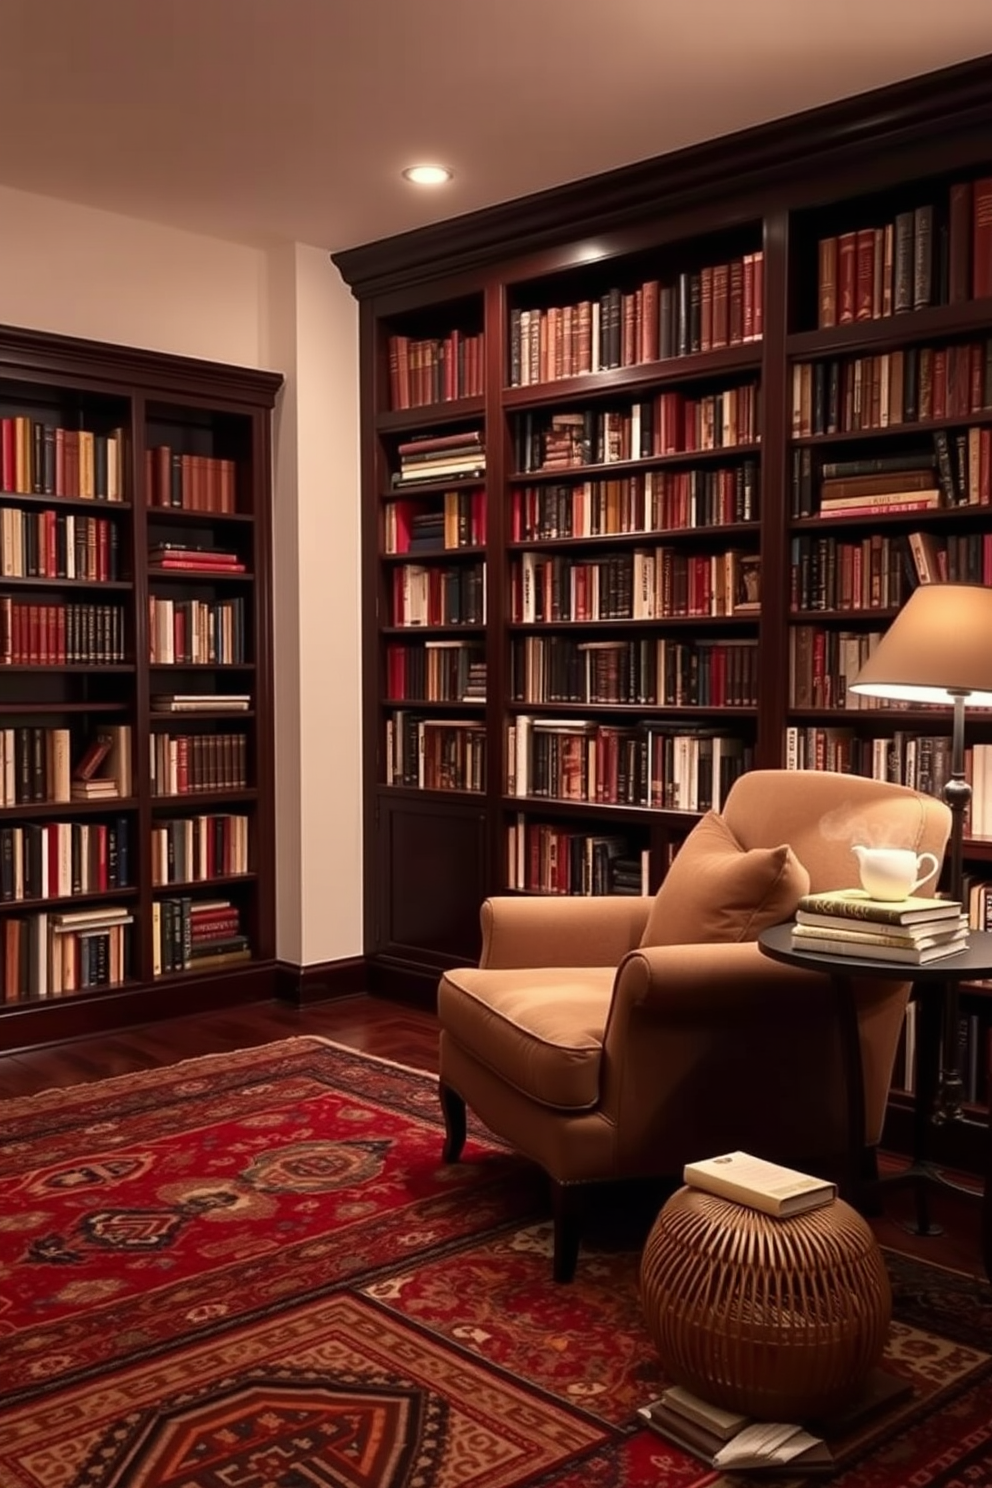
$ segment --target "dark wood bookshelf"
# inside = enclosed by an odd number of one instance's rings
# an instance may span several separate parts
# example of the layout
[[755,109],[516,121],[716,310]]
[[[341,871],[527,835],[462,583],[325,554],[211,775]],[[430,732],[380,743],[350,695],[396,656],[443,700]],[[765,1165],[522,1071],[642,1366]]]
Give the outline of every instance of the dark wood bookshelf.
[[[674,810],[509,794],[510,730],[518,716],[577,718],[623,730],[644,722],[677,734],[717,733],[739,740],[744,767],[784,767],[791,730],[849,729],[860,742],[901,733],[949,737],[950,711],[794,707],[790,702],[790,636],[795,625],[867,637],[890,623],[897,606],[790,610],[791,555],[796,541],[835,534],[850,544],[876,536],[904,546],[914,530],[963,538],[992,533],[992,500],[916,511],[797,515],[794,480],[799,460],[810,459],[818,510],[821,463],[930,450],[935,432],[986,431],[992,422],[992,370],[972,411],[921,419],[905,401],[906,422],[826,434],[793,434],[793,397],[800,364],[839,362],[846,377],[853,362],[926,349],[928,356],[992,338],[992,297],[954,279],[974,228],[949,221],[950,186],[992,179],[992,57],[985,57],[616,171],[331,256],[360,303],[361,359],[366,949],[371,986],[431,998],[433,972],[479,953],[479,902],[508,888],[508,830],[522,818],[592,835],[618,830],[649,855],[653,887],[708,800]],[[402,436],[451,435],[474,427],[485,431],[487,625],[484,793],[386,786],[384,724],[396,707],[455,716],[456,707],[388,697],[386,646],[470,635],[471,627],[397,627],[390,622],[396,560],[455,566],[465,553],[385,555],[382,501],[412,498],[437,503],[454,482],[390,489]],[[672,546],[717,558],[736,542],[761,560],[761,613],[660,617],[532,623],[514,620],[512,579],[527,551],[589,563]],[[528,638],[693,643],[758,640],[756,707],[649,708],[627,703],[523,703],[513,697],[511,657]],[[656,477],[704,481],[717,466],[733,469],[753,462],[760,486],[756,521],[523,540],[512,538],[511,503],[519,489],[618,481],[644,503]],[[701,407],[694,418],[724,422],[706,448],[564,464],[543,450],[543,469],[517,470],[518,437],[544,431],[551,414],[621,415],[679,393],[694,404],[754,384],[759,386],[758,440],[723,445],[722,436],[752,394]],[[403,380],[402,338],[442,338],[468,324],[485,334],[483,397],[402,408],[389,401]],[[823,241],[858,231],[874,233],[870,317],[829,325],[830,284],[819,277]],[[727,307],[728,327],[755,337],[721,345],[712,321],[717,268],[746,276],[748,259],[761,299]],[[655,282],[684,305],[682,355],[652,355]],[[895,259],[896,216],[921,209],[910,258]],[[614,342],[608,292],[629,296],[634,326]],[[980,877],[992,859],[992,842],[967,841],[968,866]],[[968,717],[969,740],[992,741],[991,719]],[[992,1020],[986,994],[963,1007],[981,1014],[983,1045]],[[567,313],[573,339],[566,347],[554,341]],[[914,307],[890,314],[907,284]],[[908,583],[915,582],[908,547],[899,549]],[[530,349],[540,314],[547,343]],[[917,248],[930,278],[914,279]]]
[[[0,326],[0,509],[24,512],[22,527],[5,517],[7,539],[18,546],[54,511],[57,542],[82,539],[79,518],[91,515],[111,524],[119,577],[102,581],[35,574],[0,578],[0,603],[47,605],[51,625],[62,603],[91,603],[105,589],[121,612],[125,662],[41,662],[26,631],[0,629],[0,736],[18,750],[13,762],[35,771],[29,792],[18,775],[11,801],[0,795],[0,844],[8,873],[29,871],[29,852],[51,874],[54,854],[73,853],[73,877],[83,892],[15,899],[5,876],[0,907],[0,1048],[11,1049],[97,1033],[185,1010],[228,1006],[272,993],[276,985],[274,759],[271,611],[271,417],[282,378],[273,373]],[[192,582],[200,599],[235,592],[243,596],[248,663],[154,666],[150,663],[148,605],[153,585]],[[153,903],[172,894],[195,902],[228,898],[253,955],[247,965],[172,974],[167,992],[153,973]],[[154,887],[150,835],[164,821],[234,814],[246,817],[249,872]],[[166,730],[194,735],[237,731],[246,737],[249,774],[246,788],[152,795],[148,739]],[[130,794],[68,801],[33,800],[39,772],[54,781],[56,751],[66,744],[71,771],[101,728],[130,730],[113,736],[130,755]],[[204,692],[221,673],[234,675],[253,696],[248,712],[158,713],[150,707],[153,692]],[[150,560],[152,546],[168,537],[169,542],[236,547],[245,573],[157,570]],[[82,948],[55,949],[56,938],[73,930],[63,917],[95,912],[105,904],[132,915],[120,942],[85,957]],[[169,445],[170,499],[197,505],[159,505],[163,493],[149,475],[162,445]],[[127,882],[114,884],[119,864],[104,856],[121,845],[126,830]],[[50,631],[37,649],[57,655]],[[125,975],[108,979],[120,959]],[[45,794],[60,793],[43,778]]]

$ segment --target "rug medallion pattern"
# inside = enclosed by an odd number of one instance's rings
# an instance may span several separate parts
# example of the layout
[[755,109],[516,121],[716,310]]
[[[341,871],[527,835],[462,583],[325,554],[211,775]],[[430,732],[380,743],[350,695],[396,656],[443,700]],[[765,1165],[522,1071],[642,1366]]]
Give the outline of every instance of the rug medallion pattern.
[[[638,1249],[622,1242],[584,1248],[573,1286],[552,1285],[546,1196],[538,1174],[474,1127],[462,1162],[444,1166],[435,1080],[318,1040],[304,1038],[6,1104],[0,1149],[0,1485],[4,1488],[479,1488],[688,1488],[745,1482],[719,1476],[643,1427],[635,1409],[665,1387],[641,1319],[637,1290]],[[832,1482],[862,1488],[987,1488],[992,1481],[992,1291],[981,1281],[888,1255],[896,1308],[886,1367],[913,1382],[913,1399],[882,1423],[868,1422],[844,1444],[844,1465]]]

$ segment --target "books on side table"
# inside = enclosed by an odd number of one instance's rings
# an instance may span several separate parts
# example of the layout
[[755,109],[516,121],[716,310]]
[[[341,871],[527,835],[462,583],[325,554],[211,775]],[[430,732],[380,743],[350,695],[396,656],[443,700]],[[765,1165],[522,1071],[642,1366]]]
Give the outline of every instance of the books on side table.
[[874,900],[863,889],[851,889],[807,895],[800,899],[791,938],[792,948],[816,954],[905,962],[909,965],[924,965],[962,951],[968,946],[968,918],[959,901],[912,896],[896,901]]
[[835,1183],[738,1151],[730,1153],[686,1164],[683,1171],[683,1180],[687,1185],[760,1211],[777,1218],[785,1218],[832,1203],[838,1194]]

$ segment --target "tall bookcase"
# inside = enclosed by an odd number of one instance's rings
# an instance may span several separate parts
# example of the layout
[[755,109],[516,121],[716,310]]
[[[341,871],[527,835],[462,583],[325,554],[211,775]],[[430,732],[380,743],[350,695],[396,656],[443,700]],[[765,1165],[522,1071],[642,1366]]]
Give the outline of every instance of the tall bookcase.
[[273,779],[270,582],[271,416],[281,377],[267,373],[3,327],[0,331],[0,1041],[9,1049],[187,1009],[243,1001],[270,992],[274,974]]
[[[992,582],[992,133],[992,59],[988,57],[652,161],[332,256],[361,304],[367,945],[371,986],[431,998],[439,969],[478,954],[478,904],[489,892],[635,892],[656,886],[688,829],[743,768],[788,766],[876,772],[939,792],[950,730],[949,711],[863,706],[844,686],[913,585],[944,576]],[[992,878],[992,720],[968,714],[975,801],[966,852],[973,883]],[[977,986],[965,993],[962,1038],[973,1112],[985,1114],[991,1001]],[[485,613],[465,609],[465,575],[484,587]],[[471,471],[437,461],[449,451],[478,451]],[[907,1100],[893,1093],[893,1130],[907,1117]],[[462,381],[469,342],[473,381]]]

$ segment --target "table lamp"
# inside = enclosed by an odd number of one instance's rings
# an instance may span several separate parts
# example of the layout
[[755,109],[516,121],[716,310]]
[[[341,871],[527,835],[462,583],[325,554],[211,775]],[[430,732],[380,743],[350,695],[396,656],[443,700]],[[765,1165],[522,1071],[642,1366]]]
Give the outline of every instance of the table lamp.
[[[963,902],[963,821],[972,794],[964,769],[965,705],[992,707],[992,588],[974,584],[934,583],[916,588],[851,684],[851,690],[864,696],[953,706],[950,775],[942,792],[952,814],[950,845],[950,898]],[[959,1038],[957,983],[951,980],[945,986],[941,1070],[934,1120],[961,1119],[961,1090],[958,1055]]]

